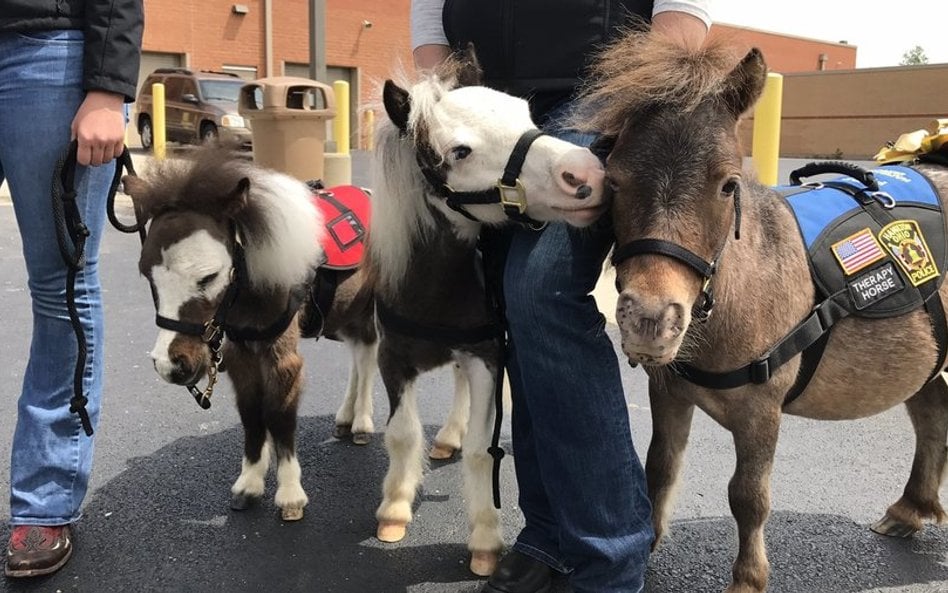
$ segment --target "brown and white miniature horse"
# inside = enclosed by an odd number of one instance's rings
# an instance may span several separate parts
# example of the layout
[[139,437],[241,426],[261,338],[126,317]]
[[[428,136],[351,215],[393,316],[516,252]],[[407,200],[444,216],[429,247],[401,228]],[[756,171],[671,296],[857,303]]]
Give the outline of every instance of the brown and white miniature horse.
[[[231,377],[244,430],[244,453],[241,473],[233,485],[231,507],[238,511],[262,496],[272,448],[277,461],[277,489],[274,500],[285,520],[300,520],[308,498],[300,483],[301,473],[295,446],[298,403],[303,381],[296,308],[305,299],[323,253],[318,239],[325,230],[307,185],[286,175],[257,167],[225,149],[202,149],[193,159],[156,162],[147,178],[127,177],[123,181],[139,212],[150,222],[138,266],[151,284],[161,328],[151,354],[156,371],[170,383],[193,386],[207,375],[216,377],[215,351],[221,344],[201,335],[201,328],[214,319],[229,337],[223,343],[221,368]],[[361,269],[342,276],[323,330],[348,343],[354,361],[347,396],[336,418],[343,425],[366,412],[355,403],[371,399],[377,341],[371,291],[366,288]]]
[[[623,350],[631,363],[642,363],[649,375],[653,430],[646,466],[656,534],[665,534],[674,490],[696,405],[732,433],[738,462],[729,486],[729,502],[738,526],[739,548],[727,593],[760,592],[766,589],[769,570],[763,531],[770,509],[770,478],[782,412],[826,421],[862,418],[905,402],[917,439],[914,463],[903,495],[872,528],[888,535],[908,535],[920,529],[924,519],[945,520],[938,492],[945,469],[948,426],[948,388],[940,375],[928,381],[936,366],[937,348],[925,309],[888,319],[844,318],[833,327],[821,362],[803,394],[784,408],[784,399],[802,366],[798,355],[777,370],[767,382],[726,389],[701,388],[672,371],[678,361],[707,372],[730,371],[757,359],[810,313],[817,300],[805,250],[790,210],[774,190],[760,185],[743,172],[737,123],[761,95],[767,71],[762,55],[754,49],[736,65],[727,48],[716,43],[699,52],[686,52],[665,41],[630,35],[605,52],[596,65],[597,80],[585,99],[595,107],[583,123],[616,139],[606,167],[607,182],[615,191],[613,210],[618,249],[642,238],[672,243],[717,266],[710,281],[716,300],[713,315],[703,324],[695,323],[692,308],[700,305],[704,282],[695,269],[668,253],[640,252],[617,264],[618,316]],[[936,188],[943,206],[948,192],[948,169],[919,166]],[[948,301],[948,283],[933,297]],[[911,352],[912,356],[892,356],[891,352]]]
[[[384,88],[384,105],[390,120],[381,121],[377,136],[372,200],[373,218],[365,266],[373,277],[380,330],[379,367],[389,398],[391,414],[384,438],[390,462],[383,486],[383,499],[377,511],[379,540],[396,542],[405,536],[417,489],[424,475],[423,438],[414,385],[419,374],[455,362],[470,388],[470,417],[462,448],[464,485],[470,528],[471,571],[482,576],[492,573],[503,542],[497,511],[492,505],[490,444],[494,417],[493,396],[498,370],[499,336],[488,329],[499,322],[488,305],[476,246],[482,223],[500,224],[508,220],[500,203],[467,204],[454,211],[432,184],[471,194],[494,188],[523,137],[535,129],[525,101],[478,85],[479,71],[471,58],[449,64],[405,90],[389,81]],[[525,215],[538,220],[566,220],[574,224],[588,224],[604,210],[601,163],[588,150],[542,135],[530,145],[518,175]]]

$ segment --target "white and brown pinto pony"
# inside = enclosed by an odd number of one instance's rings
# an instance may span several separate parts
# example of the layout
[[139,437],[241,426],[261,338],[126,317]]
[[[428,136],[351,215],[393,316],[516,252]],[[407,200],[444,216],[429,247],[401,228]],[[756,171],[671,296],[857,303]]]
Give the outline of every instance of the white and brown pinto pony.
[[[492,573],[504,541],[491,494],[492,454],[489,450],[495,417],[494,400],[501,346],[500,321],[488,303],[477,245],[482,225],[507,223],[509,214],[522,221],[564,220],[577,225],[589,224],[604,211],[601,162],[588,150],[536,132],[525,101],[478,85],[481,72],[468,55],[404,89],[388,80],[382,93],[388,119],[381,122],[377,134],[372,201],[373,219],[364,266],[373,278],[380,334],[378,366],[390,401],[390,417],[384,439],[390,461],[377,514],[379,540],[400,541],[412,517],[412,505],[424,473],[423,436],[414,386],[419,374],[454,362],[470,389],[470,415],[462,446],[464,483],[470,529],[471,570],[479,576]],[[507,189],[497,189],[500,178]]]
[[[631,34],[606,51],[595,65],[596,81],[586,98],[592,107],[584,124],[616,139],[605,169],[614,192],[613,219],[617,242],[615,261],[619,295],[616,316],[621,331],[622,347],[630,362],[643,364],[649,376],[653,434],[645,465],[656,535],[664,535],[696,405],[733,434],[737,463],[727,491],[738,529],[739,546],[727,593],[761,593],[767,586],[769,568],[763,530],[770,510],[770,481],[782,412],[822,420],[862,419],[904,402],[916,433],[916,453],[903,495],[872,528],[887,535],[907,536],[921,529],[924,520],[944,521],[946,515],[938,497],[945,470],[948,426],[948,387],[939,372],[938,315],[919,308],[888,318],[845,316],[819,294],[810,273],[807,251],[787,199],[743,172],[738,123],[760,96],[768,72],[761,53],[754,49],[737,63],[728,47],[718,42],[692,53],[658,38]],[[948,169],[920,164],[915,170],[927,177],[943,209],[948,194]],[[948,284],[931,283],[930,306],[948,304]],[[818,335],[824,349],[813,365],[799,352]],[[799,343],[774,369],[772,353]],[[822,328],[802,342],[800,328]],[[720,378],[748,376],[731,384]],[[892,356],[892,352],[911,352],[911,356]],[[931,243],[937,254],[945,247]],[[835,296],[850,297],[844,288]],[[859,210],[855,199],[847,207]]]
[[[308,498],[302,487],[295,442],[298,403],[303,383],[303,361],[298,351],[300,333],[298,309],[308,300],[310,286],[323,255],[319,239],[325,230],[307,185],[284,174],[256,166],[227,149],[205,148],[189,159],[158,161],[144,178],[126,176],[123,180],[141,218],[149,223],[139,262],[140,272],[149,280],[156,305],[159,330],[151,355],[156,371],[165,381],[190,387],[197,400],[205,396],[194,386],[206,377],[214,385],[218,364],[231,378],[244,431],[243,469],[232,487],[231,508],[241,510],[262,497],[272,452],[277,460],[275,502],[285,520],[301,519]],[[354,360],[347,395],[337,415],[337,433],[352,430],[371,433],[371,394],[377,342],[370,291],[366,289],[359,269],[342,276],[330,311],[325,312],[323,334],[335,336],[348,344]]]

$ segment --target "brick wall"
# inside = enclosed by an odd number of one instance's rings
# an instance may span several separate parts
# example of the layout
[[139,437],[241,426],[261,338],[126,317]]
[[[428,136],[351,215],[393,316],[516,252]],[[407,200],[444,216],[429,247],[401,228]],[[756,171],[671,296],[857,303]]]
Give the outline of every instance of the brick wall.
[[802,37],[784,35],[724,24],[714,24],[710,34],[711,38],[723,38],[735,46],[740,53],[744,54],[754,46],[762,51],[770,71],[784,73],[810,71],[850,69],[855,69],[857,48],[851,45],[810,39]]
[[[146,24],[143,45],[145,51],[185,54],[187,67],[200,70],[220,70],[225,65],[255,67],[259,77],[283,74],[283,62],[309,63],[309,0],[271,0],[273,31],[272,73],[266,73],[264,17],[264,0],[147,0],[146,5]],[[357,109],[377,103],[377,87],[399,64],[411,66],[408,14],[411,0],[326,0],[326,46],[327,65],[355,68],[359,93]],[[232,8],[235,3],[247,6],[247,14],[234,14]],[[371,27],[363,27],[363,21],[371,22]]]

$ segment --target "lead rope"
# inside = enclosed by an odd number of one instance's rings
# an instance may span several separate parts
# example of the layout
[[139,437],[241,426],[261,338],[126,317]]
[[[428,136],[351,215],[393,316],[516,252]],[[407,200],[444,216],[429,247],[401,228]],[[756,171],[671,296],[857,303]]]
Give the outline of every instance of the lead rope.
[[[68,313],[77,343],[77,357],[73,377],[73,396],[70,400],[70,413],[77,413],[86,436],[92,436],[94,432],[86,406],[89,401],[83,390],[83,378],[87,357],[87,346],[75,299],[75,283],[78,272],[85,267],[85,242],[90,234],[88,227],[83,223],[76,199],[75,183],[78,143],[73,139],[56,163],[53,174],[51,192],[53,215],[59,251],[67,268],[66,295]],[[128,149],[125,148],[122,155],[116,160],[116,170],[108,195],[109,213],[111,221],[115,193],[124,167],[134,174]],[[119,223],[113,219],[113,224]]]

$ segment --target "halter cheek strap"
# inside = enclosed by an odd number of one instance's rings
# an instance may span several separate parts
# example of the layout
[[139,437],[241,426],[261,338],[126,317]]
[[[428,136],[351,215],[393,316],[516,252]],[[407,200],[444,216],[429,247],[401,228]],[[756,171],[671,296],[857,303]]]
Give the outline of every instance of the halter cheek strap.
[[525,214],[527,206],[525,189],[519,178],[529,149],[534,141],[546,134],[535,128],[522,133],[509,157],[502,176],[494,187],[477,191],[456,191],[448,185],[446,179],[435,170],[422,162],[419,155],[418,160],[421,171],[436,194],[445,199],[447,205],[467,218],[476,222],[481,222],[466,210],[465,205],[501,204],[508,218],[535,227],[544,225]]

